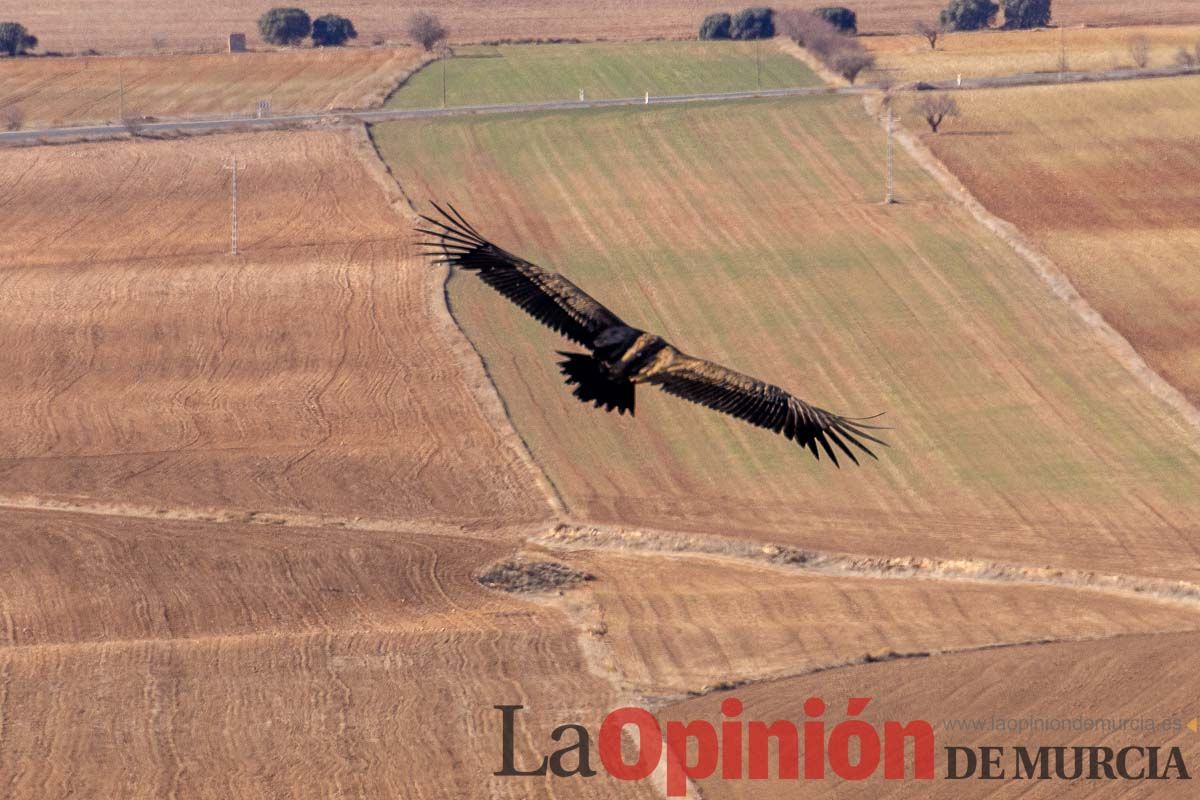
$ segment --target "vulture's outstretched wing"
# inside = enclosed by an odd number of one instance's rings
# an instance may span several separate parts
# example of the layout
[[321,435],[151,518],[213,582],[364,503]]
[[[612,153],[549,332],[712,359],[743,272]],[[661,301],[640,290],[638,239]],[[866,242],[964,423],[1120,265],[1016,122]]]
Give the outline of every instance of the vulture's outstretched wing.
[[858,459],[849,444],[876,458],[863,439],[886,446],[885,442],[865,431],[882,429],[877,426],[863,424],[862,420],[842,417],[802,401],[784,390],[709,361],[689,356],[668,345],[668,350],[637,381],[659,386],[666,392],[779,433],[807,448],[820,460],[819,443],[835,465],[840,466],[830,441],[857,465]]
[[597,334],[608,327],[624,324],[617,316],[560,274],[546,270],[511,254],[486,240],[450,205],[446,211],[434,203],[443,220],[421,215],[431,228],[416,228],[418,232],[434,237],[433,241],[419,243],[432,249],[425,255],[439,255],[438,263],[447,263],[477,272],[482,280],[545,325],[573,341],[590,349]]

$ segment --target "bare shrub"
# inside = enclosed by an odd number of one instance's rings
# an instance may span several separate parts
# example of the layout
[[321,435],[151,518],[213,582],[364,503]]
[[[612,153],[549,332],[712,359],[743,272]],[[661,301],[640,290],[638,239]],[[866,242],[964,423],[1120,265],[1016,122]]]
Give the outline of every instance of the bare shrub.
[[932,132],[936,134],[946,118],[952,116],[956,116],[960,113],[955,99],[948,94],[942,93],[940,94],[924,94],[914,102],[914,111],[925,119]]
[[1135,66],[1139,68],[1145,68],[1149,62],[1150,44],[1149,39],[1143,35],[1139,35],[1130,38],[1128,45],[1130,55]]
[[1184,48],[1180,48],[1175,55],[1175,63],[1181,66],[1190,67],[1197,65],[1197,57],[1191,52]]
[[443,26],[435,15],[427,11],[418,11],[410,15],[406,23],[405,30],[410,39],[419,44],[427,51],[432,51],[435,45],[448,36],[448,30]]
[[15,131],[19,130],[24,126],[25,116],[23,109],[14,105],[9,105],[0,110],[0,127],[7,131]]
[[845,48],[833,53],[830,66],[840,75],[852,84],[863,70],[875,65],[875,56],[861,48],[857,49]]
[[127,115],[121,119],[121,123],[124,128],[131,136],[136,137],[140,136],[143,132],[144,128],[144,122],[142,118],[131,115]]
[[927,40],[931,49],[936,49],[936,43],[942,31],[938,25],[921,20],[918,20],[913,23],[913,31]]
[[862,71],[874,65],[876,59],[855,37],[841,33],[832,23],[809,12],[794,9],[779,13],[777,23],[780,31],[810,52],[827,67],[853,83]]
[[152,47],[157,51],[162,51],[166,49],[168,44],[168,38],[163,34],[154,34],[151,38]]

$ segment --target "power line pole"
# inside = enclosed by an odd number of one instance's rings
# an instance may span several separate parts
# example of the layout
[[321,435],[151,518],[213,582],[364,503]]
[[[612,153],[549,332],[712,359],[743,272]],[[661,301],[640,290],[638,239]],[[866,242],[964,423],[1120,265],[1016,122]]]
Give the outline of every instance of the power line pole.
[[757,86],[760,90],[762,88],[761,77],[761,39],[756,39],[756,58]]
[[1061,83],[1064,77],[1063,73],[1067,70],[1068,66],[1065,45],[1065,29],[1060,22],[1059,26],[1060,36],[1059,79]]
[[887,108],[887,162],[886,193],[885,204],[893,204],[895,201],[894,192],[893,149],[894,115],[891,99],[888,97],[885,101]]
[[124,97],[123,70],[123,64],[118,61],[119,91],[119,120],[125,120]]
[[446,56],[443,54],[441,68],[442,66],[442,107],[445,108],[447,103],[447,90],[446,67]]
[[238,244],[238,222],[237,209],[238,187],[238,174],[241,169],[244,169],[244,165],[239,166],[237,159],[233,157],[231,163],[224,165],[224,169],[230,169],[232,173],[231,202],[231,249],[230,254],[234,256],[239,255]]

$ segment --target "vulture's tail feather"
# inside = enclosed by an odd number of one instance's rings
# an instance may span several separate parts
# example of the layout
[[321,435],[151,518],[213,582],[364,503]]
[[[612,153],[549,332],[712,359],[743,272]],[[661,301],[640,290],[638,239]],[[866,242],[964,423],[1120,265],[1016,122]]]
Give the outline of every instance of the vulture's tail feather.
[[620,415],[627,411],[633,416],[635,409],[635,388],[633,383],[624,378],[614,378],[595,358],[586,354],[557,351],[566,358],[559,362],[560,371],[564,374],[568,385],[575,385],[574,396],[584,402],[593,402],[596,408],[603,406],[607,412],[616,409]]

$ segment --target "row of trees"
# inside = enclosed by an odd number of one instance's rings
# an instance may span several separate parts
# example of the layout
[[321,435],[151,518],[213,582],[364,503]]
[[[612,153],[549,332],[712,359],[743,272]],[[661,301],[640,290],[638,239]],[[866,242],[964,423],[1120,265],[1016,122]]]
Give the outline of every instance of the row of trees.
[[725,12],[719,12],[708,15],[702,22],[699,32],[699,39],[704,40],[733,39],[738,40],[747,40],[769,38],[775,35],[774,10],[766,7],[754,7],[744,9],[732,15]]
[[796,9],[779,13],[779,26],[781,31],[811,53],[830,69],[853,83],[861,72],[873,66],[876,58],[851,34],[844,31],[830,22],[825,16],[819,16],[815,13]]
[[[313,21],[303,9],[279,7],[271,9],[260,17],[258,24],[260,34],[267,43],[284,46],[296,45],[311,36],[314,46],[339,46],[358,35],[350,19],[332,14],[326,14]],[[405,29],[410,39],[429,52],[448,36],[448,31],[434,14],[424,11],[417,11],[407,18]]]
[[[964,31],[985,29],[992,26],[1003,7],[1005,18],[1004,29],[1027,29],[1047,26],[1051,18],[1051,0],[965,0],[951,0],[946,8],[940,12],[937,29],[926,23],[920,23],[928,30]],[[935,36],[930,46],[937,41]]]
[[24,26],[16,22],[0,22],[0,52],[12,56],[24,55],[27,51],[37,48],[38,43],[37,37],[30,34]]
[[277,7],[269,10],[258,19],[259,36],[267,43],[284,46],[294,46],[311,37],[313,47],[339,46],[358,35],[350,19],[333,14],[327,14],[312,20],[307,12],[301,9],[292,7]]

